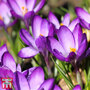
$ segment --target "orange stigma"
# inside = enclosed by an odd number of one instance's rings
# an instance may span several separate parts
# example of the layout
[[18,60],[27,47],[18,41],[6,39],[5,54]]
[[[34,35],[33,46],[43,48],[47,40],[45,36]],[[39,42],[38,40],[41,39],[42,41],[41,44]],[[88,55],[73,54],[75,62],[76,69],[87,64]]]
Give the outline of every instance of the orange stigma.
[[60,22],[60,26],[63,26],[65,24],[61,23]]
[[27,8],[23,6],[22,8],[22,12],[24,16],[28,11],[28,9]]
[[4,21],[3,20],[3,19],[1,15],[0,16],[0,20]]
[[76,52],[76,48],[70,48],[70,52]]
[[40,36],[43,36],[41,33]]

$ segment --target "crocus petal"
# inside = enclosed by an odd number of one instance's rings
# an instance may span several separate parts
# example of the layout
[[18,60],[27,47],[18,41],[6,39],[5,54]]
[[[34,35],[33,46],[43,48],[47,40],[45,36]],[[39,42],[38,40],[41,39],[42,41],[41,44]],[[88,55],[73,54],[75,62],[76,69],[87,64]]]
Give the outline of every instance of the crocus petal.
[[48,37],[49,42],[48,40],[50,47],[48,48],[49,50],[51,46],[52,52],[54,49],[58,50],[58,51],[63,53],[64,55],[65,53],[65,51],[62,46],[59,42],[59,40],[58,42],[55,38],[51,37]]
[[[34,71],[33,69],[33,72],[32,72],[28,81],[30,86],[30,90],[38,90],[38,89],[40,86],[44,81],[44,72],[42,68],[41,67],[37,67]],[[48,90],[48,89],[47,88],[47,90]]]
[[53,85],[54,81],[54,79],[50,78],[52,79],[45,80],[43,84],[42,84],[38,90],[44,90],[42,89],[47,90],[52,90]]
[[21,72],[21,67],[19,63],[17,66],[17,71]]
[[35,42],[35,41],[32,37],[29,32],[24,29],[21,29],[19,34],[20,34],[21,39],[25,42],[24,43],[30,46],[36,47]]
[[35,16],[32,23],[32,32],[35,39],[40,35],[40,31],[42,19],[40,16]]
[[72,89],[75,90],[82,90],[80,86],[81,85],[77,85]]
[[45,4],[45,0],[41,0],[38,5],[34,8],[34,12],[38,12],[43,6]]
[[10,10],[11,13],[14,18],[15,16],[16,20],[17,18],[22,19],[23,19],[22,16],[21,16],[15,12],[13,11],[15,10]]
[[[11,7],[15,12],[16,13],[21,16],[23,15],[21,11],[19,6],[18,5],[15,0],[8,0],[9,3]],[[17,1],[18,1],[19,0],[17,0]]]
[[80,23],[82,26],[83,27],[89,30],[90,30],[90,23],[86,22],[84,19],[80,19]]
[[86,52],[86,56],[85,54],[86,58],[88,56],[90,56],[90,47]]
[[34,70],[38,67],[33,67],[31,68],[26,70],[22,72],[23,74],[27,79],[28,80],[29,79],[31,74],[33,71]]
[[27,19],[25,20],[29,19],[34,16],[34,11],[30,11],[28,12],[24,15],[24,19]]
[[43,19],[41,25],[40,34],[46,37],[48,36],[49,30],[49,22],[45,19]]
[[48,36],[54,36],[55,34],[55,27],[51,22],[49,25],[49,31]]
[[29,25],[31,22],[34,15],[34,11],[31,11],[27,12],[24,16],[24,22],[28,30],[29,30]]
[[65,26],[68,26],[70,22],[70,14],[68,13],[66,14],[65,15],[62,22]]
[[57,29],[59,29],[60,25],[58,20],[56,16],[51,12],[49,12],[48,18],[50,22],[54,24]]
[[70,52],[69,54],[65,59],[66,62],[71,62],[69,61],[75,60],[76,56],[77,55],[73,52]]
[[71,31],[72,33],[76,25],[80,22],[79,19],[80,18],[75,18],[70,24],[69,26],[68,26]]
[[75,48],[75,40],[72,32],[65,26],[61,26],[57,33],[57,34],[59,41],[65,50],[66,52],[70,52],[70,48]]
[[53,90],[63,90],[57,85],[55,85]]
[[15,0],[18,5],[21,9],[22,11],[22,7],[26,7],[26,0]]
[[5,24],[6,25],[8,25],[10,22],[11,12],[10,14],[10,9],[6,3],[4,2],[0,2],[0,14],[2,17]]
[[36,0],[27,0],[27,9],[30,11],[32,11],[36,3]]
[[39,36],[41,37],[37,38],[35,42],[40,52],[46,51],[46,38],[42,36]]
[[85,38],[82,42],[77,52],[77,55],[80,56],[83,54],[86,49],[87,45],[87,38]]
[[34,56],[40,52],[35,49],[31,47],[27,47],[22,49],[21,49],[19,53],[18,54],[19,57],[24,58],[30,58]]
[[86,22],[90,23],[90,14],[83,9],[79,7],[77,7],[76,6],[75,11],[77,15],[80,19],[84,19]]
[[0,77],[6,77],[4,78],[9,77],[13,78],[14,76],[13,72],[7,67],[6,66],[2,66],[1,68],[0,66]]
[[29,86],[27,80],[23,74],[17,71],[16,73],[15,71],[15,78],[18,89],[19,90],[29,90]]
[[6,66],[14,72],[16,71],[16,64],[14,60],[14,59],[9,52],[5,52],[2,58],[2,62],[4,66],[5,65]]
[[3,21],[1,19],[0,21],[0,27],[4,27],[5,25]]
[[6,44],[4,44],[4,45],[0,47],[0,61],[1,63],[2,54],[3,56],[4,52],[8,51],[7,48]]
[[80,46],[82,39],[82,32],[81,28],[79,24],[77,24],[74,29],[73,34],[75,39],[76,45],[76,46],[77,51],[79,46]]
[[[54,49],[52,53],[55,54],[53,55],[57,57],[56,58],[62,61],[65,61],[65,57],[62,53],[55,49]],[[67,60],[66,59],[66,61],[67,61]]]

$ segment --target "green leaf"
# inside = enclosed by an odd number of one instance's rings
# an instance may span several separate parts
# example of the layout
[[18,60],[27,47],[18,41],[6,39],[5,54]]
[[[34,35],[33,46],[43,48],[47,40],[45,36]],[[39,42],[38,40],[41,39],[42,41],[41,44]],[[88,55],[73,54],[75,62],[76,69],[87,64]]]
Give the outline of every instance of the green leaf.
[[66,74],[60,66],[56,63],[52,57],[51,55],[51,58],[55,65],[60,74],[63,78],[70,89],[74,88],[74,86],[71,81],[70,81],[66,75]]

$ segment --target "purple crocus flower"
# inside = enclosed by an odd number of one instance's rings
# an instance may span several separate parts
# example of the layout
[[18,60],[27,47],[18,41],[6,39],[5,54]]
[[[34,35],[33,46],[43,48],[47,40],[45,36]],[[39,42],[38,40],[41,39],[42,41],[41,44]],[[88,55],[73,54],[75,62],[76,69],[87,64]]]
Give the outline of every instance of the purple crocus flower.
[[[13,79],[13,83],[12,83],[15,90],[30,90],[29,87],[28,81],[27,80],[24,75],[20,72],[16,71],[14,74],[8,67],[5,66],[1,66],[3,67],[0,67],[0,90],[7,90],[5,89],[2,89],[1,85],[2,87],[1,82],[1,78],[12,78]],[[14,90],[12,89],[7,89],[8,90]]]
[[41,17],[37,15],[37,16],[34,17],[32,24],[32,31],[33,37],[31,36],[29,32],[24,29],[21,29],[20,34],[21,39],[23,40],[25,44],[29,46],[29,47],[24,48],[21,50],[20,50],[19,54],[18,52],[19,57],[24,58],[29,58],[34,56],[40,52],[38,51],[44,51],[42,49],[46,48],[45,47],[45,39],[46,41],[45,37],[49,36],[53,36],[54,32],[54,28],[53,24],[49,23],[46,19],[42,19]]
[[[30,90],[61,90],[60,87],[58,87],[57,85],[54,86],[54,79],[52,78],[46,80],[44,79],[44,72],[43,69],[41,67],[34,67],[24,71],[23,73],[25,75],[28,81],[30,87]],[[53,88],[54,87],[54,88]]]
[[0,27],[4,27],[6,31],[7,27],[11,26],[16,23],[17,20],[15,20],[12,22],[11,23],[11,18],[12,16],[10,12],[10,8],[6,2],[2,1],[0,1]]
[[18,71],[21,72],[21,68],[19,64],[18,64],[16,68],[16,64],[14,59],[10,53],[8,51],[6,44],[4,44],[4,45],[0,47],[0,67],[5,66],[9,68],[12,72]]
[[54,25],[49,22],[45,19],[43,19],[39,16],[37,15],[33,18],[32,27],[32,31],[33,37],[31,36],[29,32],[23,29],[20,31],[20,36],[22,40],[23,40],[26,45],[28,45],[28,47],[26,47],[20,50],[19,54],[18,52],[19,57],[24,58],[30,58],[38,54],[39,52],[44,56],[45,60],[45,61],[48,67],[48,50],[46,48],[46,38],[45,37],[49,36],[53,36],[54,34]]
[[77,85],[72,89],[75,90],[82,90],[80,86],[81,85]]
[[60,60],[68,62],[74,62],[76,64],[80,56],[85,52],[87,45],[87,39],[85,34],[83,34],[79,24],[78,23],[75,27],[73,32],[71,32],[69,28],[65,26],[61,26],[59,30],[58,29],[57,34],[58,40],[57,40],[53,37],[48,37],[47,44],[48,50],[56,56],[56,58],[58,58]]
[[69,13],[65,14],[65,15],[62,22],[60,23],[56,16],[51,12],[49,12],[48,18],[50,22],[54,24],[56,28],[57,29],[61,28],[59,27],[65,25],[66,26],[72,31],[73,31],[76,24],[79,23],[79,19],[77,18],[75,18],[70,24],[70,14]]
[[0,47],[0,62],[1,64],[1,59],[4,53],[4,52],[8,51],[7,48],[6,44],[4,44],[4,45]]
[[76,6],[75,11],[77,15],[80,20],[80,23],[82,26],[83,27],[89,30],[90,30],[90,14],[82,8],[78,7],[77,8]]
[[[28,19],[29,19],[35,14],[33,13],[37,13],[43,6],[45,2],[45,0],[41,0],[37,6],[36,3],[37,0],[22,0],[24,1],[20,0],[8,0],[9,4],[10,5],[12,9],[11,10],[12,15],[17,18],[19,18],[23,20],[24,20],[25,23],[28,28],[28,21],[27,23]],[[36,5],[36,6],[35,7],[35,5]]]

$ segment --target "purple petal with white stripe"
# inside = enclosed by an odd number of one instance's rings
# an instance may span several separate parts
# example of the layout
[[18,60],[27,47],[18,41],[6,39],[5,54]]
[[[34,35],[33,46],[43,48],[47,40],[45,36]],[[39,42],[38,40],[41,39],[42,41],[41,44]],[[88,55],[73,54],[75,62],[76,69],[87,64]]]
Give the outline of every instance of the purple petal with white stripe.
[[37,67],[37,68],[33,70],[31,74],[29,79],[28,80],[30,86],[30,90],[38,90],[38,89],[40,86],[44,81],[44,72],[42,68],[41,67]]
[[39,52],[39,51],[32,47],[28,47],[21,49],[18,54],[19,57],[24,58],[30,58],[38,54]]
[[14,59],[9,52],[5,52],[2,58],[2,63],[5,67],[6,66],[14,72],[16,71],[16,64],[14,60]]
[[57,29],[59,29],[60,25],[58,20],[56,16],[51,12],[49,12],[48,18],[50,22],[54,24]]
[[54,79],[52,78],[50,79],[45,80],[43,84],[42,84],[38,90],[44,90],[42,89],[47,90],[52,90],[53,87]]
[[66,14],[65,15],[62,22],[65,26],[69,26],[70,20],[70,14],[68,13]]
[[34,12],[38,12],[43,6],[45,4],[45,0],[41,0],[38,4],[34,9]]

